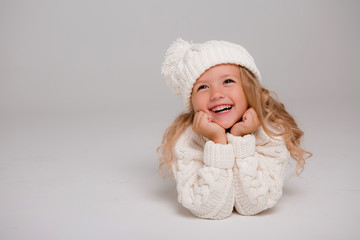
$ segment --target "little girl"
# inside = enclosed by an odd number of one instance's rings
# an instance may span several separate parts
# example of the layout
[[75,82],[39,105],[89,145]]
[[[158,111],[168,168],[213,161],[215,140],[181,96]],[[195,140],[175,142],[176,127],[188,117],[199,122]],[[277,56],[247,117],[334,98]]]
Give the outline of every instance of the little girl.
[[161,157],[160,168],[164,165],[168,166],[176,181],[178,194],[178,201],[198,217],[212,219],[222,219],[230,216],[234,208],[242,215],[253,215],[272,207],[278,202],[282,194],[283,181],[288,160],[290,156],[297,161],[296,169],[298,174],[303,170],[306,158],[312,155],[300,147],[300,139],[303,135],[293,118],[285,109],[284,105],[272,97],[269,91],[260,85],[261,77],[252,57],[242,46],[224,41],[210,41],[200,44],[193,44],[178,38],[168,49],[162,68],[162,72],[170,88],[179,96],[183,98],[185,105],[185,112],[177,117],[174,122],[165,132],[162,143],[158,150]]

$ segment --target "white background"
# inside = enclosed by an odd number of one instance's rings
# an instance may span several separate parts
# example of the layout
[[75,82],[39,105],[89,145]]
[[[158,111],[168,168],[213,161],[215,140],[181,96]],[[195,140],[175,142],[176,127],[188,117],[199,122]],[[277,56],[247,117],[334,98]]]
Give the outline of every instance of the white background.
[[[185,239],[262,239],[272,237],[280,239],[358,239],[360,215],[359,138],[360,106],[360,46],[360,5],[358,1],[176,1],[117,1],[113,0],[13,1],[0,0],[0,239],[8,240],[17,239]],[[173,180],[161,178],[157,170],[157,156],[155,150],[160,143],[163,131],[182,110],[182,101],[173,95],[160,74],[160,68],[168,45],[178,37],[195,42],[202,42],[213,39],[230,41],[243,45],[253,56],[262,74],[264,86],[276,92],[305,133],[303,146],[314,154],[301,177],[294,176],[294,164],[289,171],[282,199],[276,207],[256,216],[246,217],[234,213],[230,218],[219,221],[202,220],[194,217],[177,203],[177,194]]]

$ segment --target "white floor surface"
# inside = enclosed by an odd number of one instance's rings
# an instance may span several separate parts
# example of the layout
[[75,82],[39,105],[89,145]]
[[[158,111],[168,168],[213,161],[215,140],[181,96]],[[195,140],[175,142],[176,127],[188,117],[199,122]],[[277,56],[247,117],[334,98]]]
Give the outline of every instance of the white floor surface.
[[29,114],[25,116],[8,116],[1,119],[0,186],[0,239],[6,240],[35,239],[179,239],[261,239],[269,237],[276,239],[359,239],[360,204],[359,157],[356,153],[359,148],[358,131],[352,127],[359,119],[359,115],[354,115],[348,125],[341,126],[341,133],[335,137],[320,134],[329,126],[314,118],[312,123],[306,126],[308,131],[306,144],[314,154],[301,177],[296,177],[292,170],[287,177],[283,197],[276,207],[256,216],[245,217],[234,212],[230,218],[218,221],[198,219],[178,204],[174,182],[170,179],[163,180],[157,172],[157,156],[154,150],[160,141],[163,124],[150,123],[136,128],[124,123],[121,116],[85,115]]

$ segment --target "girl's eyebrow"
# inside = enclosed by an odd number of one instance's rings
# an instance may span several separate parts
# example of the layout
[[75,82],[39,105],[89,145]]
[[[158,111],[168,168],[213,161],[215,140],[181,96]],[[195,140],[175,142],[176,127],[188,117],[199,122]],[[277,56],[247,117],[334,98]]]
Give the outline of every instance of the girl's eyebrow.
[[[231,74],[225,74],[221,75],[217,78],[222,79],[224,79],[229,77],[233,77],[237,79],[239,79],[239,77],[235,75]],[[203,80],[199,80],[194,83],[194,86],[200,84],[205,84],[209,81],[205,79]]]
[[239,77],[232,74],[223,74],[225,75],[221,75],[220,78],[222,78],[233,77],[238,79]]
[[194,85],[203,84],[208,82],[205,80],[199,80],[201,81],[196,81]]

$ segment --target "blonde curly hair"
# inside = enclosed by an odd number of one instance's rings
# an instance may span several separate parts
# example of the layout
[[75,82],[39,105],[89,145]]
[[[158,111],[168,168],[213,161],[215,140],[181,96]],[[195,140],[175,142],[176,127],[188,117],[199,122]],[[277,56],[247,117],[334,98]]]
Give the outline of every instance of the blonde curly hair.
[[[262,127],[267,134],[272,138],[281,136],[282,137],[291,156],[297,163],[296,168],[296,174],[300,175],[303,171],[306,163],[306,159],[312,156],[312,153],[304,150],[299,144],[304,133],[297,125],[293,117],[286,111],[285,106],[274,97],[272,92],[262,87],[260,83],[254,75],[250,71],[243,67],[240,66],[240,75],[242,84],[249,106],[255,109]],[[159,170],[163,173],[162,169],[164,165],[167,166],[170,172],[175,161],[173,151],[175,144],[187,127],[191,125],[195,114],[193,110],[188,113],[181,113],[166,130],[163,136],[162,144],[156,149],[160,156]],[[268,127],[278,129],[279,127],[282,129],[281,133],[276,133]]]

